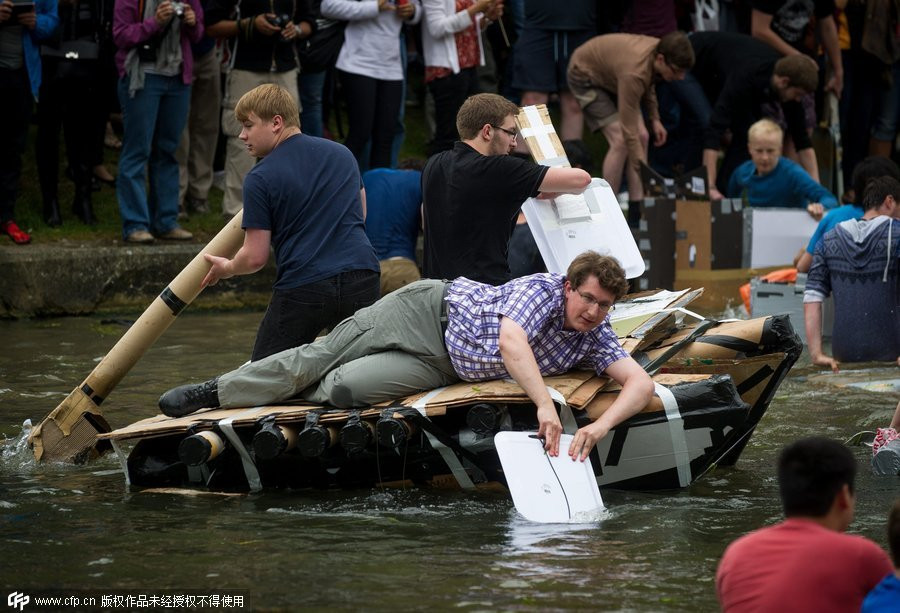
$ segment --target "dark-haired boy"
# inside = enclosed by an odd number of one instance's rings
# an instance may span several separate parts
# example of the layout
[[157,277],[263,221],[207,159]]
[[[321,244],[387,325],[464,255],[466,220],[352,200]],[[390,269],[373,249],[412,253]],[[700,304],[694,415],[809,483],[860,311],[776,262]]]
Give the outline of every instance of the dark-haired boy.
[[[838,372],[839,362],[896,361],[900,355],[900,181],[888,176],[871,179],[866,186],[863,198],[863,219],[844,221],[826,235],[816,248],[804,293],[804,317],[809,352],[813,363]],[[823,353],[821,344],[822,322],[821,304],[830,294],[834,294],[833,358]]]
[[745,535],[728,546],[719,565],[716,577],[717,594],[722,610],[728,613],[757,611],[814,611],[818,613],[857,611],[866,595],[892,569],[887,554],[874,543],[862,537],[843,534],[853,520],[855,505],[854,485],[857,461],[845,446],[829,439],[814,437],[799,440],[789,445],[781,452],[778,462],[779,491],[786,519],[780,523]]
[[796,259],[795,266],[799,272],[808,272],[812,264],[812,260],[815,249],[826,233],[842,222],[853,219],[861,219],[865,213],[861,204],[865,187],[869,180],[879,176],[890,176],[900,181],[900,170],[895,162],[886,157],[878,156],[869,156],[856,164],[853,170],[851,191],[857,204],[846,204],[828,211],[819,223],[805,250]]

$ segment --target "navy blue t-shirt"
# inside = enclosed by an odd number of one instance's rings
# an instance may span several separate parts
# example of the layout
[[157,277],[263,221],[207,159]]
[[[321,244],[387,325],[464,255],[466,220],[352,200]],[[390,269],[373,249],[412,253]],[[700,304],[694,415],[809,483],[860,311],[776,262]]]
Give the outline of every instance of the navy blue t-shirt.
[[367,205],[366,232],[380,260],[396,257],[404,257],[416,261],[416,244],[421,227],[421,207],[422,201],[421,172],[414,170],[396,170],[385,168],[376,168],[363,173]]
[[275,289],[289,289],[331,277],[340,273],[353,270],[379,271],[379,265],[373,249],[366,235],[360,197],[361,181],[356,160],[347,148],[331,141],[299,133],[285,140],[250,170],[243,184],[244,214],[242,228],[271,230],[277,269]]

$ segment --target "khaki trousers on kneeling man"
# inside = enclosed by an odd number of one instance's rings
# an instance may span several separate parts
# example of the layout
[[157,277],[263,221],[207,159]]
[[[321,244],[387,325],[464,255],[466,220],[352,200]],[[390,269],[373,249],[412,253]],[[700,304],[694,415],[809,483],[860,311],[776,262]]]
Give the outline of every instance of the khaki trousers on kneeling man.
[[247,364],[220,377],[218,387],[220,406],[224,408],[249,407],[276,403],[297,397],[338,408],[365,406],[457,382],[458,378],[447,355],[441,318],[446,316],[444,297],[446,283],[438,280],[422,280],[401,288],[339,323],[328,335],[306,345],[286,350]]

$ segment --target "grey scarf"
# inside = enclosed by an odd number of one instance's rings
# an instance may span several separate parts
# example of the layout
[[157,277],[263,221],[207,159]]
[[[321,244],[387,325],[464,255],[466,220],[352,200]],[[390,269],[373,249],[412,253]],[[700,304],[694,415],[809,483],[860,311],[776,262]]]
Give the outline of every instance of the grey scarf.
[[[156,70],[163,73],[177,72],[183,61],[180,34],[182,18],[173,15],[169,23],[163,26],[162,39],[158,44],[155,66]],[[128,94],[133,98],[136,92],[144,87],[145,73],[135,46],[128,51],[125,60],[125,69],[129,79]],[[154,18],[158,6],[161,0],[147,0],[144,9],[143,19]]]

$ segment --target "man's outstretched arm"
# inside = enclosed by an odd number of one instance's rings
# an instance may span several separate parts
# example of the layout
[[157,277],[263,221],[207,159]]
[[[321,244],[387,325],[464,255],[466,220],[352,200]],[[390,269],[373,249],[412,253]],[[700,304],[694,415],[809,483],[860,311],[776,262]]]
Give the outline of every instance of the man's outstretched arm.
[[553,402],[549,394],[524,330],[518,323],[504,316],[500,323],[499,348],[506,369],[512,377],[522,388],[536,406],[539,425],[539,435],[545,439],[545,448],[551,456],[557,456],[559,452],[559,443],[562,427]]
[[650,375],[630,356],[615,362],[606,369],[605,373],[622,386],[617,398],[601,416],[592,423],[579,429],[576,433],[568,451],[571,458],[585,460],[597,442],[601,439],[614,427],[642,410],[650,401],[654,392],[654,385]]

